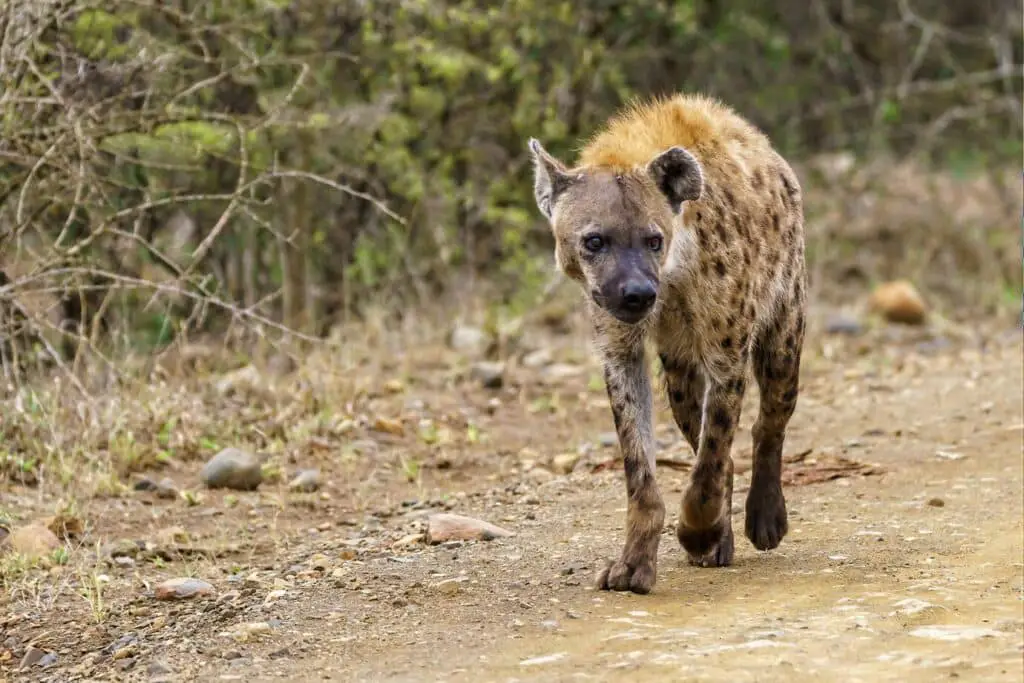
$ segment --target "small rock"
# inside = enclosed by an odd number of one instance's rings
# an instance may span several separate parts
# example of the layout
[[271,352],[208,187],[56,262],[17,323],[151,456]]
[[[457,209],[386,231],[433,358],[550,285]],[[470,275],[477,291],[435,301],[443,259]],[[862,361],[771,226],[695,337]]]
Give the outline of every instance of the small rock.
[[155,660],[150,663],[147,668],[147,673],[151,676],[165,676],[174,672],[169,665],[164,662],[159,660]]
[[577,376],[583,372],[584,368],[580,366],[561,363],[556,363],[546,367],[542,373],[543,379],[547,382],[558,382],[565,379]]
[[245,642],[255,636],[260,636],[268,634],[272,632],[272,627],[270,622],[252,622],[240,624],[230,631],[227,635],[235,640],[239,642]]
[[442,594],[450,596],[458,594],[460,590],[460,584],[467,579],[459,577],[445,580],[435,583],[433,587]]
[[180,577],[167,580],[157,585],[154,590],[154,596],[159,600],[166,600],[187,599],[195,597],[204,597],[212,595],[215,590],[212,585],[202,580],[185,577]]
[[468,326],[458,326],[453,329],[449,338],[449,345],[455,350],[470,356],[477,357],[481,356],[486,351],[488,344],[487,335],[480,329]]
[[541,466],[534,466],[526,472],[524,476],[530,482],[536,484],[545,484],[550,482],[555,479],[555,474],[546,468]]
[[403,424],[397,420],[379,416],[375,418],[372,427],[374,430],[398,436],[404,435],[405,431]]
[[137,480],[133,486],[133,490],[143,492],[157,491],[157,483],[147,477],[143,477]]
[[292,491],[301,492],[313,492],[319,489],[319,470],[315,469],[300,470],[287,487]]
[[927,313],[927,307],[922,297],[911,283],[904,279],[885,283],[877,287],[870,297],[869,306],[873,311],[880,313],[887,321],[906,324],[917,325],[924,323]]
[[42,668],[48,668],[57,664],[58,658],[55,653],[47,653],[38,661],[37,665]]
[[5,545],[9,546],[14,552],[29,558],[38,558],[49,554],[61,546],[60,540],[52,531],[42,524],[33,523],[14,530],[7,539]]
[[425,540],[426,536],[422,533],[415,533],[413,534],[409,534],[394,542],[391,547],[394,549],[398,549],[408,547],[416,544]]
[[863,331],[863,327],[860,321],[855,317],[849,314],[843,313],[839,313],[829,317],[825,325],[825,331],[829,334],[855,336],[859,334]]
[[532,352],[523,357],[522,361],[522,365],[527,368],[536,369],[549,365],[553,360],[551,351],[545,348],[543,348]]
[[40,664],[47,654],[45,650],[30,645],[27,649],[20,663],[20,668],[26,668]]
[[564,453],[555,456],[552,460],[552,470],[559,474],[568,474],[572,472],[581,458],[581,455],[577,453]]
[[428,521],[427,542],[431,544],[437,544],[454,540],[492,540],[496,538],[513,536],[514,533],[485,521],[451,513],[439,513],[431,516]]
[[256,489],[262,481],[261,461],[258,457],[250,453],[233,447],[229,447],[222,450],[209,461],[204,466],[200,474],[201,481],[209,488],[226,488],[238,490],[249,491]]
[[481,361],[473,365],[471,371],[471,376],[485,388],[497,389],[502,387],[504,380],[505,364],[501,362]]
[[927,504],[932,507],[940,507],[940,508],[945,506],[945,501],[941,498],[937,497],[933,497],[927,501]]
[[112,655],[112,659],[116,661],[128,658],[134,656],[138,651],[138,647],[133,644],[115,650]]
[[156,494],[158,498],[165,499],[175,499],[178,495],[178,491],[174,482],[169,478],[164,478],[156,484]]

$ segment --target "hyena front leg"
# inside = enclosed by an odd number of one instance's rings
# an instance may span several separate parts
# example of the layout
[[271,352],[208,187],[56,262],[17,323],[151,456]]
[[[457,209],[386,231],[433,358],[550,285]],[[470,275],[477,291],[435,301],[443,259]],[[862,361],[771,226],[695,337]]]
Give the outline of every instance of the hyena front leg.
[[691,564],[707,567],[727,566],[732,563],[734,552],[734,539],[731,520],[731,512],[733,481],[733,463],[730,452],[736,428],[739,420],[743,395],[745,391],[745,361],[734,364],[735,372],[724,378],[707,378],[703,406],[702,424],[697,451],[697,462],[691,474],[691,482],[683,498],[677,533],[678,539],[688,553]]
[[665,507],[654,477],[654,445],[652,421],[652,395],[651,386],[642,348],[629,350],[620,354],[605,354],[605,377],[609,399],[623,457],[628,501],[625,544],[620,559],[609,564],[598,576],[598,587],[607,590],[629,591],[646,595],[653,587],[656,580],[657,553],[665,516]]

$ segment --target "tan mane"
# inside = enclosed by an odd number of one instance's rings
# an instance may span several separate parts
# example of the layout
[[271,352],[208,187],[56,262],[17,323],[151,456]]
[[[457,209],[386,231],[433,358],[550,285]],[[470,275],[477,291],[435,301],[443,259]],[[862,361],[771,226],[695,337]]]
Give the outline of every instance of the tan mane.
[[714,98],[697,94],[680,94],[669,98],[655,98],[645,101],[634,101],[615,116],[584,145],[579,157],[579,166],[620,171],[626,171],[646,163],[657,154],[676,144],[692,151],[700,158],[707,160],[724,151],[729,142],[761,137],[761,133],[734,113],[732,109]]

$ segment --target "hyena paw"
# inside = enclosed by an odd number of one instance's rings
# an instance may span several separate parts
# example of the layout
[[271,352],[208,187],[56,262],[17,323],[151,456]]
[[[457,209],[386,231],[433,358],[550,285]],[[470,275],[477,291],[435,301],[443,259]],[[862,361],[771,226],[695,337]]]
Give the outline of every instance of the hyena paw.
[[677,529],[677,536],[681,544],[688,554],[689,563],[694,566],[707,567],[723,567],[731,565],[734,557],[734,540],[730,518],[724,514],[721,519],[709,528],[697,530],[686,526],[684,521],[680,520]]
[[650,592],[656,581],[656,560],[652,557],[642,557],[628,562],[623,558],[613,562],[609,561],[606,567],[599,572],[597,579],[597,587],[602,590],[630,591],[637,594],[646,594]]
[[785,501],[780,484],[758,485],[751,486],[746,502],[745,535],[758,550],[766,551],[778,547],[788,530],[788,521]]

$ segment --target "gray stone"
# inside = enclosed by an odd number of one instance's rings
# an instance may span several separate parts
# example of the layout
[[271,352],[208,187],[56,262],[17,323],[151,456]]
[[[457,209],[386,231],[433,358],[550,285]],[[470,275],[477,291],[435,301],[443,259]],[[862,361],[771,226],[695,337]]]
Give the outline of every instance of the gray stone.
[[257,456],[236,448],[228,447],[218,453],[209,461],[204,466],[200,474],[201,481],[209,488],[226,488],[247,491],[256,489],[262,481],[261,461]]
[[843,313],[831,315],[826,322],[825,329],[827,334],[854,336],[861,334],[863,327],[860,321],[855,317],[851,315]]
[[471,371],[471,376],[484,387],[493,389],[500,388],[503,384],[504,380],[505,364],[501,362],[481,361],[473,365]]
[[315,469],[300,470],[290,482],[288,486],[289,489],[296,492],[313,492],[319,489],[320,485],[319,478],[319,470]]
[[450,346],[455,350],[470,356],[478,357],[485,352],[488,342],[486,334],[480,329],[468,326],[458,326],[453,329],[449,339]]

